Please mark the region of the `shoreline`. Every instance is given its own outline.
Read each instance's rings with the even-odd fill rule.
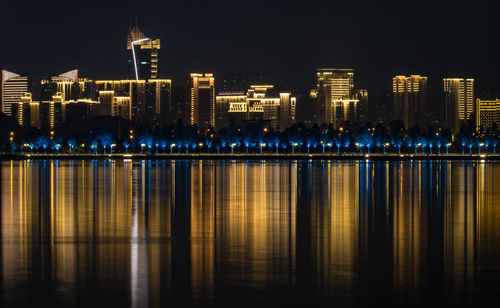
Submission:
[[[339,154],[327,153],[323,154],[317,153],[309,154],[303,153],[293,154],[289,153],[283,154],[264,153],[220,154],[201,153],[185,154],[123,154],[118,154],[18,154],[0,154],[0,161],[19,160],[106,160],[110,159],[115,160],[343,160],[347,161],[358,160],[387,161],[409,161],[413,160],[422,161],[442,161],[453,160],[458,161],[462,160],[473,161],[491,160],[492,161],[500,160],[500,154],[464,154],[394,154]]]

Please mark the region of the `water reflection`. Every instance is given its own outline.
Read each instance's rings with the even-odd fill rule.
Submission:
[[[403,162],[329,162],[135,161],[18,161],[1,163],[1,299],[4,305],[36,304],[45,301],[57,306],[107,305],[141,307],[148,306],[207,304],[248,305],[276,303],[292,305],[384,303],[389,304],[476,303],[490,299],[500,290],[500,196],[500,169],[495,163]]]

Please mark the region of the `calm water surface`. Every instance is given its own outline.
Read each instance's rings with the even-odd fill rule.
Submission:
[[[500,291],[500,165],[495,163],[457,162],[355,162],[133,161],[16,161],[0,163],[0,204],[1,226],[0,249],[0,306],[39,305],[46,302],[59,307],[78,306],[141,307],[202,305],[219,306],[259,306],[273,304],[287,306],[329,306],[383,303],[387,305],[476,304],[496,299]]]

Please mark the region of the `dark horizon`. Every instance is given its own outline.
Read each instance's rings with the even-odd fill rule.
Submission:
[[[500,43],[491,39],[498,33],[495,14],[499,7],[496,3],[474,3],[466,5],[448,1],[442,3],[399,1],[387,1],[383,3],[342,3],[310,0],[308,8],[298,1],[276,1],[272,3],[258,0],[250,3],[234,4],[227,1],[215,1],[208,4],[201,1],[167,2],[146,1],[139,4],[128,1],[119,4],[101,3],[97,6],[86,2],[72,8],[60,2],[26,4],[7,0],[0,24],[5,47],[0,51],[0,67],[14,72],[27,73],[40,77],[61,73],[76,68],[80,70],[80,76],[95,79],[126,79],[126,35],[132,19],[137,16],[138,24],[147,36],[161,39],[160,77],[173,79],[174,85],[184,84],[189,72],[212,72],[217,76],[224,72],[255,70],[268,72],[273,78],[275,84],[285,84],[293,88],[308,88],[314,86],[316,69],[322,67],[354,68],[355,72],[355,87],[379,91],[390,89],[393,75],[418,74],[429,77],[430,91],[441,90],[443,77],[467,77],[476,79],[477,95],[486,90],[497,92],[500,84],[499,61],[495,53]]]

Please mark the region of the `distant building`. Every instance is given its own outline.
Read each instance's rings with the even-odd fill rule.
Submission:
[[[136,25],[129,28],[127,39],[127,44],[126,48],[128,53],[128,79],[143,80],[154,79],[159,78],[160,68],[160,61],[159,57],[160,51],[160,39],[147,38],[139,27]]]
[[[283,130],[295,122],[296,97],[291,96],[290,92],[282,92],[275,96],[270,96],[268,90],[274,87],[271,85],[251,85],[246,94],[243,92],[221,92],[216,98],[216,128],[229,127],[231,124],[242,125],[249,122],[260,121],[267,123],[270,127]]]
[[[151,122],[152,126],[163,125],[167,123],[173,124],[176,119],[176,111],[172,103],[172,82],[168,79],[150,79],[147,83],[146,113]]]
[[[500,128],[500,99],[490,100],[484,100],[476,99],[476,129],[479,130],[481,129],[485,130],[493,128],[496,123],[497,129]]]
[[[311,97],[315,97],[317,101],[317,121],[319,125],[324,123],[333,125],[338,128],[344,121],[355,121],[357,117],[358,107],[359,100],[356,97],[354,89],[354,69],[332,69],[326,68],[317,70],[317,89],[311,93]]]
[[[98,101],[99,103],[96,109],[94,116],[118,116],[124,119],[131,120],[131,109],[130,96],[115,96],[115,90],[103,90],[98,92]]]
[[[369,115],[368,94],[368,90],[364,89],[359,89],[355,91],[355,96],[358,101],[358,109],[357,113],[356,122],[363,124],[369,122]]]
[[[444,78],[443,81],[444,98],[445,106],[445,127],[450,129],[450,131],[454,134],[458,133],[461,125],[471,118],[471,116],[474,111],[474,79],[454,78]]]
[[[154,127],[167,123],[170,109],[171,109],[171,80],[167,79],[156,79],[152,80],[99,80],[95,81],[98,92],[99,100],[103,105],[98,108],[98,115],[113,115],[112,109],[118,105],[117,97],[129,97],[128,104],[129,110],[127,113],[129,119]],[[122,111],[125,111],[125,101],[120,99],[121,103],[119,104]],[[123,118],[125,113],[121,112]]]
[[[190,99],[188,119],[188,123],[191,125],[197,125],[202,133],[210,126],[215,128],[215,80],[213,74],[205,74],[191,73],[189,83]]]
[[[403,123],[406,129],[417,126],[417,125],[424,129],[428,127],[427,110],[427,77],[416,75],[411,75],[410,77],[402,76],[397,76],[393,78],[393,93],[394,105],[393,120],[401,120]]]
[[[39,102],[39,123],[38,128],[45,130],[56,130],[63,124],[67,122],[85,121],[93,117],[99,104],[98,102],[87,99],[69,100],[63,100],[64,96],[60,91],[53,96],[51,100]]]
[[[20,101],[22,96],[26,93],[30,91],[29,83],[29,79],[27,76],[23,76],[10,72],[6,70],[2,70],[1,93],[1,111],[10,117],[12,114],[12,109],[11,105]]]
[[[25,127],[30,126],[36,128],[40,128],[39,120],[39,102],[32,101],[32,93],[27,92],[22,96],[20,101],[11,105],[12,109],[12,116],[17,120],[20,125]]]
[[[78,77],[78,70],[75,69],[59,75],[44,79],[41,82],[41,100],[46,101],[51,100],[53,95],[60,92],[62,95],[63,101],[83,99],[94,100],[96,99],[95,90],[96,92],[95,83],[91,80]]]

